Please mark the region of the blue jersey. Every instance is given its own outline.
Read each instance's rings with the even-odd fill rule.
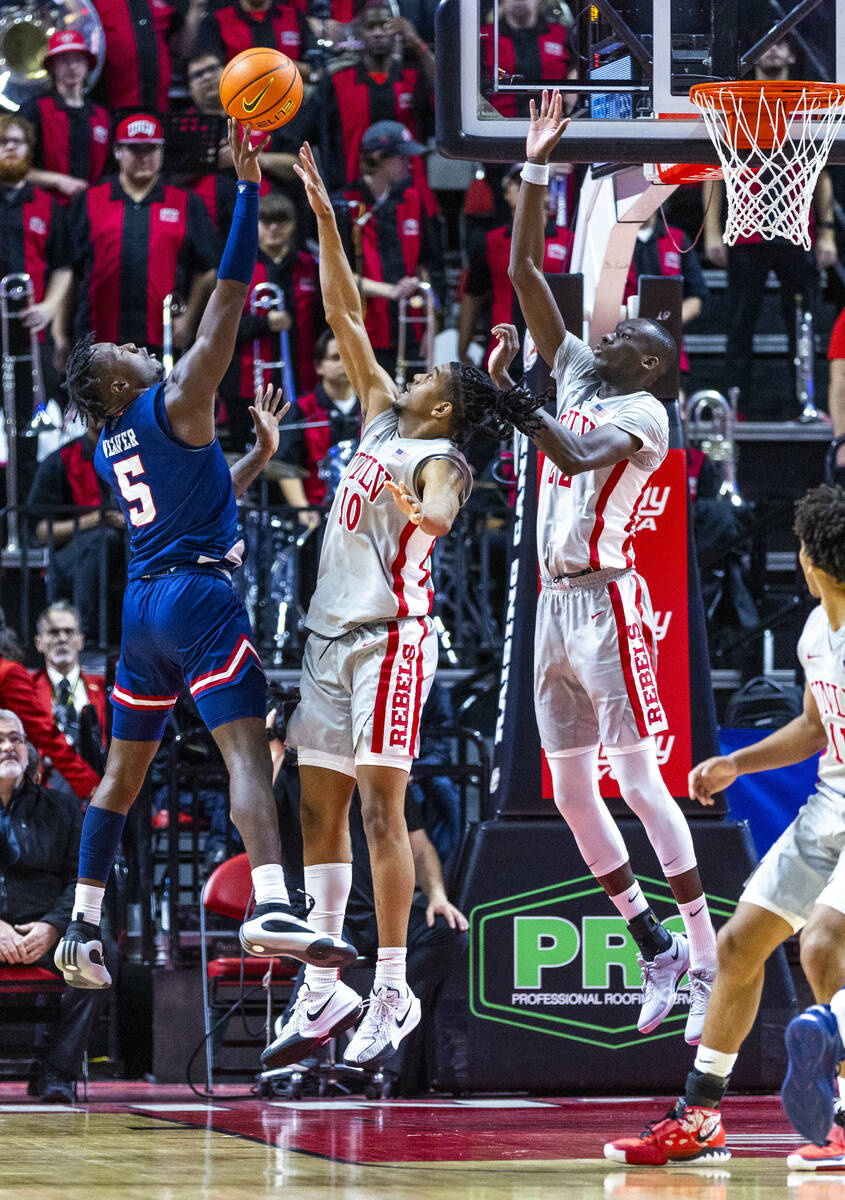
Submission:
[[[240,565],[244,547],[238,532],[237,509],[230,472],[217,438],[206,446],[192,447],[178,439],[170,427],[164,401],[164,382],[147,389],[103,428],[93,461],[97,472],[113,490],[130,530],[129,580],[165,571],[175,565],[215,564],[230,570]]]

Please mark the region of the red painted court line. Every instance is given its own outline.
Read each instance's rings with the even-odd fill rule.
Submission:
[[[325,1101],[309,1103],[306,1099],[292,1106],[256,1099],[230,1099],[244,1092],[226,1088],[216,1093],[207,1110],[169,1108],[166,1112],[150,1110],[147,1116],[176,1124],[201,1127],[282,1148],[348,1163],[486,1162],[601,1159],[605,1141],[639,1132],[647,1122],[662,1117],[673,1099],[575,1098],[528,1098],[544,1102],[536,1107],[478,1108],[455,1104],[451,1099],[369,1102],[355,1096],[343,1098],[335,1110]],[[728,1097],[723,1107],[729,1146],[735,1157],[782,1158],[800,1142],[786,1120],[777,1097]],[[203,1102],[185,1087],[110,1082],[91,1084],[88,1112],[144,1114],[144,1103],[195,1106]],[[26,1100],[21,1084],[4,1084],[0,1086],[0,1116],[4,1102],[20,1104]]]

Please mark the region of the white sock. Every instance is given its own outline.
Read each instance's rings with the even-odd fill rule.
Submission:
[[[639,883],[635,880],[631,886],[618,895],[609,897],[619,913],[628,922],[648,909],[649,903],[643,894]]]
[[[690,903],[678,903],[677,906],[682,916],[688,940],[690,956],[690,968],[715,970],[717,965],[716,938],[705,897],[702,895]]]
[[[407,992],[406,973],[406,947],[385,947],[379,946],[377,963],[373,987],[374,993],[382,984],[396,989],[403,995]]]
[[[703,1045],[698,1046],[693,1067],[703,1073],[727,1080],[731,1074],[739,1053],[726,1053],[711,1049]]]
[[[99,926],[105,887],[93,884],[84,884],[76,883],[72,914],[74,920],[81,916],[84,921]]]
[[[845,1102],[845,1078],[840,1074],[837,1078],[839,1097],[840,1101]]]
[[[314,899],[314,906],[308,917],[308,922],[316,929],[337,938],[342,932],[344,917],[352,879],[352,863],[307,864],[304,868],[304,885],[306,893]],[[335,968],[321,968],[306,963],[304,978],[309,989],[313,991],[327,991],[334,987],[339,977],[339,970]]]
[[[284,879],[284,874],[281,864],[269,863],[251,869],[251,874],[255,895],[255,905],[263,904],[272,901],[278,901],[284,904],[289,904],[289,898]]]
[[[845,987],[836,992],[832,998],[830,1004],[831,1010],[836,1018],[840,1035],[845,1045]],[[845,1094],[842,1098],[845,1099]]]

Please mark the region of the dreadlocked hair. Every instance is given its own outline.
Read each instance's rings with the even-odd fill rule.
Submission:
[[[842,487],[823,484],[811,489],[796,503],[794,529],[813,565],[834,578],[838,583],[845,584],[845,491]]]
[[[71,405],[78,415],[87,421],[103,419],[107,414],[101,398],[101,381],[93,372],[95,338],[91,332],[76,342],[71,351],[67,362],[65,388],[68,394]]]
[[[519,384],[504,391],[497,389],[488,374],[474,365],[450,363],[453,412],[451,438],[458,447],[465,447],[475,435],[482,435],[498,441],[509,438],[514,428],[529,435],[538,432],[543,424],[535,414],[547,401],[549,392],[536,396]]]

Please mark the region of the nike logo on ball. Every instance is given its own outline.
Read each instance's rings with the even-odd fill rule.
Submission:
[[[247,112],[252,112],[264,96],[273,82],[273,78],[268,82],[256,97],[249,101],[245,99],[242,102],[243,109]]]

